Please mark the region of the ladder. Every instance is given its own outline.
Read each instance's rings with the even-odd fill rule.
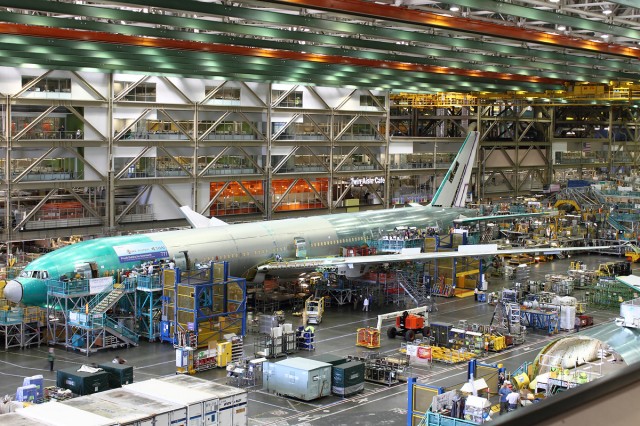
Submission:
[[[511,332],[517,329],[519,330],[520,324],[521,324],[520,305],[516,303],[510,303],[506,305],[508,323],[506,324],[506,328]]]

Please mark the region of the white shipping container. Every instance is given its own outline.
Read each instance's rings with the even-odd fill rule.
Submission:
[[[153,379],[144,381],[133,383],[122,387],[125,389],[130,390],[155,398],[170,402],[182,404],[187,407],[187,426],[217,426],[218,399],[207,393],[191,389],[187,390],[183,387]]]
[[[247,410],[248,394],[246,390],[233,387],[206,380],[200,379],[192,376],[182,375],[173,375],[157,379],[165,382],[204,392],[219,398],[219,403],[218,422],[219,426],[244,426],[248,425]]]
[[[576,308],[575,306],[561,306],[560,319],[559,329],[563,330],[572,330],[575,328]]]
[[[114,421],[121,426],[125,425],[134,424],[137,426],[154,426],[154,418],[147,413],[128,407],[120,405],[114,402],[95,397],[99,394],[93,394],[76,398],[61,402],[60,403],[71,407],[101,416]]]
[[[35,422],[34,424],[40,424],[50,426],[68,426],[71,424],[76,424],[84,426],[116,426],[117,422],[96,414],[91,413],[57,402],[48,402],[46,403],[33,405],[23,409],[19,410],[19,413]]]
[[[33,426],[34,422],[33,420],[20,414],[20,412],[11,412],[13,413],[3,414],[0,417],[0,423],[4,426]],[[40,423],[40,425],[45,426],[52,426],[48,423]]]
[[[132,408],[153,417],[154,426],[187,426],[187,410],[185,405],[164,401],[123,388],[120,388],[91,395],[93,397],[108,401],[114,402],[120,406]]]

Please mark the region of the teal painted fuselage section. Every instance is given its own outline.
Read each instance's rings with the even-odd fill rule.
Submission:
[[[86,241],[63,247],[40,257],[32,262],[24,269],[23,273],[31,271],[46,271],[49,279],[58,280],[65,275],[70,279],[75,276],[75,266],[94,262],[98,267],[99,276],[109,275],[111,271],[116,271],[120,269],[128,269],[140,264],[140,260],[121,263],[113,247],[137,243],[145,243],[153,241],[146,235],[129,236],[102,238]],[[20,276],[18,279],[21,283],[23,288],[23,298],[22,302],[26,305],[45,305],[47,291],[46,280]]]

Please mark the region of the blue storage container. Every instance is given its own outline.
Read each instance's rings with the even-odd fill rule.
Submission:
[[[36,399],[39,401],[43,400],[44,396],[44,380],[42,375],[34,375],[36,376],[27,377],[23,379],[23,386],[33,385],[36,386],[37,396],[36,394]]]

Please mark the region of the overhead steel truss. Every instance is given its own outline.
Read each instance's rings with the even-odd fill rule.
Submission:
[[[0,8],[0,57],[7,66],[45,66],[49,68],[73,70],[89,69],[110,72],[124,71],[188,77],[218,77],[231,80],[312,84],[324,86],[350,86],[407,91],[471,90],[544,90],[561,88],[565,81],[607,82],[611,80],[631,81],[640,79],[637,44],[640,40],[639,9],[633,1],[600,2],[579,0],[563,0],[557,3],[540,0],[513,0],[508,3],[494,0],[427,1],[417,0],[350,0],[214,1],[210,2],[167,0],[160,3],[151,0],[109,1],[86,1],[6,0]]]

